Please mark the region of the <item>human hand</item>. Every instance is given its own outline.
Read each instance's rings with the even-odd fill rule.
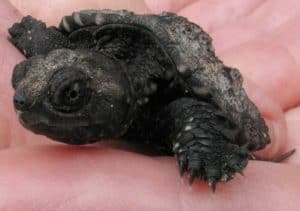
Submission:
[[[50,141],[47,138],[35,135],[22,128],[19,123],[13,109],[12,101],[13,91],[10,83],[13,66],[24,58],[7,40],[7,28],[20,19],[21,15],[6,0],[0,2],[0,65],[0,145],[3,149],[0,152],[0,210],[173,210],[234,210],[299,210],[300,204],[296,198],[299,194],[300,186],[299,179],[300,171],[298,167],[300,159],[298,152],[285,163],[277,164],[251,161],[245,171],[245,177],[238,176],[233,180],[224,184],[218,184],[217,191],[214,195],[204,182],[196,181],[190,190],[187,184],[181,184],[174,158],[164,157],[151,157],[122,150],[125,146],[110,147],[106,146],[78,147],[67,146]],[[97,0],[81,1],[45,0],[41,6],[33,0],[22,1],[18,0],[10,0],[23,15],[30,14],[51,24],[57,24],[61,17],[75,10],[91,8],[106,8],[117,9],[126,8],[141,13],[154,11],[171,10],[180,14],[199,24],[212,35],[217,53],[225,63],[239,68],[245,77],[246,90],[263,113],[268,122],[273,143],[261,153],[265,156],[273,156],[290,148],[298,146],[300,122],[299,56],[300,48],[299,36],[300,4],[297,0],[284,1],[278,0],[231,0],[197,1],[171,0],[159,1],[149,0],[144,2],[136,0],[113,1]]]

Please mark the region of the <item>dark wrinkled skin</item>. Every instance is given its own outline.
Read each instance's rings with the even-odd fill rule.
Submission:
[[[267,127],[256,107],[248,98],[242,86],[242,78],[237,69],[227,67],[215,56],[209,36],[199,27],[183,18],[170,13],[159,15],[136,15],[126,11],[90,10],[73,13],[73,15],[64,17],[59,28],[49,27],[29,16],[10,28],[11,42],[28,58],[15,67],[12,82],[15,89],[14,104],[22,124],[32,131],[69,144],[86,144],[109,138],[118,138],[129,141],[142,141],[155,147],[163,153],[175,155],[178,162],[181,176],[186,170],[190,175],[190,184],[196,176],[209,183],[214,191],[217,182],[230,180],[236,172],[241,172],[246,166],[252,151],[264,148],[270,141]]]

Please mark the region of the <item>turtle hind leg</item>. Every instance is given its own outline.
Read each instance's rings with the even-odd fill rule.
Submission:
[[[172,102],[166,107],[162,111],[158,118],[159,124],[162,129],[166,134],[166,140],[172,148],[178,163],[180,174],[189,173],[189,180],[191,185],[196,177],[208,182],[214,192],[217,182],[224,182],[230,180],[236,172],[241,173],[246,166],[251,152],[246,148],[241,147],[236,144],[234,139],[239,137],[236,127],[228,121],[219,109],[215,106],[209,103],[188,98],[182,98]]]
[[[10,40],[26,57],[30,57],[36,55],[42,54],[46,54],[52,50],[60,48],[72,48],[72,44],[70,42],[67,37],[60,32],[54,27],[46,27],[45,23],[37,20],[30,16],[27,16],[22,19],[20,23],[16,23],[8,30],[10,35]]]

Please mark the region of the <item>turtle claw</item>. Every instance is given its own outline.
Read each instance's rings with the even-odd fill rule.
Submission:
[[[190,171],[189,182],[190,187],[192,185],[194,180],[197,175],[197,172],[194,170],[192,170]]]
[[[179,164],[179,172],[182,177],[186,170],[189,174],[189,185],[192,185],[196,177],[197,177],[204,181],[207,181],[213,192],[215,192],[217,183],[220,182],[225,182],[233,178],[235,173],[243,175],[243,170],[246,166],[249,158],[248,153],[245,153],[244,150],[240,150],[240,147],[230,144],[225,144],[224,146],[212,147],[211,148],[207,147],[206,148],[200,147],[198,148],[194,147],[192,151],[187,147],[182,149],[180,154],[175,152],[178,164]],[[196,151],[196,149],[200,151]]]
[[[208,184],[211,189],[213,193],[215,193],[217,181],[214,179],[209,179],[208,182]]]

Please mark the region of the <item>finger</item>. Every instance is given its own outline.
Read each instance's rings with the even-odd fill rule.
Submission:
[[[289,148],[296,148],[297,150],[295,154],[289,160],[289,162],[300,163],[300,151],[299,145],[300,147],[300,138],[299,140],[300,134],[300,129],[299,131],[300,125],[300,106],[297,107],[292,109],[291,109],[285,114],[287,122],[288,134],[289,140],[290,138],[290,143]]]
[[[0,204],[3,210],[89,210],[93,209],[110,210],[170,210],[174,211],[181,210],[260,210],[264,209],[289,210],[297,210],[300,204],[297,198],[300,188],[298,177],[300,170],[296,166],[288,165],[282,165],[260,162],[251,162],[245,172],[246,177],[237,177],[232,181],[225,184],[218,184],[217,191],[214,195],[206,184],[199,181],[195,182],[191,191],[187,184],[180,183],[175,160],[171,158],[153,158],[126,152],[109,149],[58,147],[39,147],[4,151],[0,153]]]
[[[45,21],[49,24],[58,24],[62,17],[66,15],[70,14],[75,11],[87,9],[128,9],[137,12],[141,13],[145,13],[148,11],[146,6],[143,1],[137,0],[107,1],[109,0],[88,0],[84,1],[80,0],[71,0],[67,1],[59,0],[47,0],[43,1],[43,6],[36,3],[36,0],[29,0],[25,1],[21,0],[10,0],[15,7],[17,8],[25,15],[29,14],[37,18]]]
[[[287,150],[287,143],[288,141],[287,136],[287,132],[286,123],[284,117],[283,112],[280,106],[274,100],[264,93],[260,87],[255,83],[245,77],[244,86],[249,97],[254,103],[262,114],[266,122],[269,129],[269,133],[271,140],[271,144],[267,145],[265,149],[255,153],[264,157],[271,158],[284,152]]]
[[[15,64],[20,62],[24,58],[5,38],[1,37],[0,40],[0,45],[2,48],[2,53],[0,53],[0,64],[2,68],[0,70],[1,77],[0,78],[0,94],[1,92],[0,99],[0,149],[8,147],[14,145],[18,145],[23,143],[23,132],[20,133],[23,129],[17,124],[15,111],[14,111],[12,102],[13,96],[13,90],[11,84],[11,77],[13,68]]]
[[[145,2],[148,7],[151,11],[152,12],[156,13],[160,13],[164,11],[169,11],[176,12],[187,6],[188,6],[194,2],[198,1],[196,0],[163,0],[165,1],[157,0],[145,0]]]
[[[251,14],[245,17],[242,17],[236,21],[231,23],[230,22],[218,27],[211,34],[214,39],[215,45],[219,52],[225,51],[225,50],[249,41],[262,38],[266,35],[271,33],[278,28],[285,25],[291,20],[295,18],[299,14],[300,6],[300,2],[297,0],[292,0],[287,3],[287,2],[280,0],[267,1],[258,8],[254,10]],[[226,42],[222,42],[225,38]]]
[[[13,96],[13,90],[11,84],[12,71],[15,64],[19,63],[23,58],[23,57],[8,41],[6,37],[0,37],[0,44],[1,48],[0,59],[0,63],[1,67],[0,72],[1,75],[0,80],[0,123],[1,127],[0,132],[0,147],[8,147],[8,146],[21,144],[23,135],[23,132],[20,133],[23,129],[20,128],[19,124],[15,124],[17,123],[15,111],[14,111],[12,102]],[[10,130],[13,128],[15,130]]]
[[[245,77],[257,85],[259,88],[254,85],[250,87],[246,84],[246,90],[250,97],[259,108],[266,118],[267,118],[271,136],[271,144],[261,153],[265,156],[271,157],[290,149],[290,141],[286,135],[287,131],[282,110],[279,108],[287,109],[296,105],[300,102],[300,92],[298,82],[300,78],[300,73],[298,70],[298,65],[288,52],[284,48],[275,46],[270,43],[263,43],[258,41],[242,45],[224,52],[221,56],[225,63],[239,68]],[[265,94],[261,94],[261,90],[265,92]],[[265,96],[271,96],[270,100]],[[271,59],[269,55],[272,55]]]
[[[269,41],[267,42],[278,43],[288,51],[290,55],[292,55],[297,64],[300,64],[300,42],[299,38],[300,34],[299,26],[300,20],[300,15],[299,15],[293,19],[286,24],[281,27],[280,27],[271,33],[267,36],[263,37],[262,40],[264,42]]]
[[[292,55],[285,48],[270,41],[270,42],[253,41],[228,50],[224,52],[220,55],[222,59],[227,65],[231,65],[239,68],[242,73],[248,78],[260,86],[266,94],[270,96],[285,110],[296,105],[300,102],[300,94],[299,83],[300,77],[299,66]]]
[[[8,34],[7,30],[11,25],[13,23],[17,21],[20,17],[20,15],[18,11],[13,7],[9,1],[5,0],[1,0],[0,5],[0,9],[1,13],[0,18],[0,36],[1,38],[5,38]]]
[[[265,0],[246,0],[242,1],[238,0],[227,0],[226,2],[222,0],[215,0],[213,1],[195,1],[179,11],[180,15],[188,17],[192,21],[197,23],[207,31],[210,32],[217,30],[220,27],[237,21],[250,14],[258,8],[263,4],[264,4]]]
[[[39,139],[44,140],[42,137],[42,139],[25,130],[18,121],[14,110],[12,101],[13,97],[13,90],[11,84],[12,71],[15,65],[25,58],[19,52],[8,40],[7,30],[12,24],[20,19],[20,15],[16,10],[11,4],[4,0],[0,2],[0,8],[1,14],[5,15],[6,19],[0,22],[0,29],[2,30],[0,36],[0,44],[1,48],[0,57],[0,63],[1,67],[0,70],[1,77],[0,78],[0,119],[0,149],[3,148],[22,145],[26,144],[27,142],[34,143],[40,142]]]

